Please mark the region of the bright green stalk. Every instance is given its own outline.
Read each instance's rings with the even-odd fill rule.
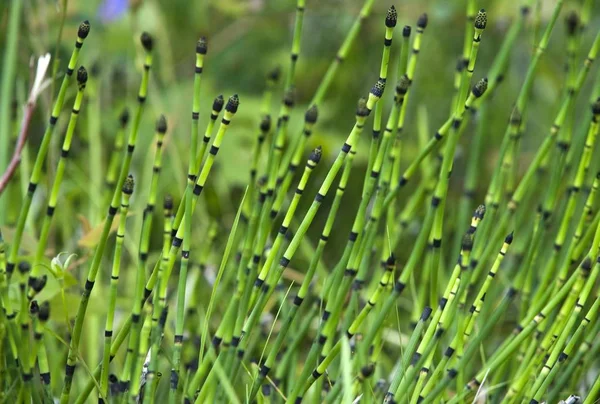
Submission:
[[[158,293],[154,293],[152,303],[153,309],[152,314],[151,351],[150,361],[146,378],[150,391],[154,391],[157,388],[158,380],[157,374],[158,370],[158,356],[167,315],[166,308],[161,313],[161,305],[159,304]],[[173,200],[168,194],[164,199],[163,208],[164,215],[162,256],[159,264],[158,285],[157,289],[160,289],[160,285],[164,282],[164,271],[167,260],[171,239],[171,235],[173,212]],[[144,403],[154,403],[154,396],[149,394],[144,394]]]
[[[203,53],[197,50],[196,71],[194,84],[195,86],[193,106],[193,127],[192,131],[188,173],[188,182],[185,203],[185,207],[183,223],[184,228],[183,235],[183,243],[181,253],[181,260],[179,277],[178,281],[177,298],[176,326],[175,330],[169,396],[169,403],[174,404],[177,398],[176,397],[179,382],[180,370],[181,350],[183,343],[183,336],[185,309],[185,297],[187,277],[191,244],[193,203],[191,195],[194,190],[194,185],[195,175],[199,169],[195,163],[197,135],[197,119],[199,115],[199,98],[200,74],[202,67],[202,63]],[[203,52],[206,53],[206,46]]]
[[[43,289],[46,283],[46,277],[40,277],[40,273],[42,267],[41,263],[47,244],[49,232],[56,206],[64,174],[75,129],[81,106],[88,76],[85,68],[80,67],[77,73],[78,91],[74,101],[73,108],[63,143],[62,149],[50,195],[40,234],[33,264],[33,268],[29,276],[28,284],[29,288],[27,295],[30,301]]]
[[[383,93],[384,84],[382,81],[378,81],[369,94],[368,101],[360,100],[356,116],[356,121],[352,130],[346,140],[336,159],[330,168],[315,198],[293,238],[280,260],[279,264],[273,273],[266,281],[261,282],[258,278],[254,285],[256,289],[260,289],[256,303],[243,327],[241,343],[239,350],[245,350],[250,338],[250,333],[255,326],[261,313],[274,290],[275,286],[293,257],[300,243],[300,239],[303,238],[307,231],[328,192],[344,161],[350,151],[355,145],[360,134],[364,126],[364,122]]]
[[[494,326],[506,309],[510,303],[516,296],[517,290],[513,288],[509,288],[502,299],[502,301],[496,306],[491,315],[487,320],[485,325],[479,333],[475,337],[468,347],[460,361],[454,367],[449,369],[440,383],[434,388],[432,392],[420,402],[424,404],[429,404],[437,400],[438,397],[457,375],[466,365],[478,351],[481,341],[488,336]],[[463,397],[458,395],[453,398],[455,399],[448,401],[454,404]]]
[[[108,376],[110,372],[109,368],[110,354],[110,348],[112,340],[113,328],[115,311],[116,307],[117,291],[120,272],[122,251],[126,228],[127,215],[129,208],[129,202],[134,186],[133,176],[129,176],[124,183],[122,189],[122,193],[119,214],[119,226],[117,231],[114,256],[111,274],[110,287],[107,314],[104,335],[104,347],[102,363],[102,370],[100,380],[101,389],[98,394],[98,399],[99,403],[104,403],[108,401]]]
[[[129,119],[129,112],[127,108],[124,108],[119,117],[119,128],[117,129],[107,170],[105,181],[106,188],[103,206],[103,208],[109,205],[116,182],[119,166],[119,159],[123,153],[123,149],[125,137],[125,132]]]
[[[381,80],[386,81],[388,73],[388,68],[393,37],[393,30],[397,23],[397,13],[395,7],[392,5],[387,12],[385,20],[385,26],[384,43],[379,75]],[[378,103],[375,108],[375,112],[373,120],[373,128],[368,163],[366,173],[370,173],[379,147],[379,137],[381,130],[381,124],[383,111],[383,107],[382,103]],[[367,186],[369,176],[365,175],[363,186],[363,195],[364,197]]]
[[[112,223],[118,207],[120,191],[128,174],[137,139],[138,129],[146,98],[149,78],[149,73],[152,63],[152,39],[149,34],[143,33],[140,40],[146,51],[143,74],[138,95],[138,106],[129,138],[127,150],[122,164],[118,182],[104,223],[101,236],[88,272],[83,294],[78,308],[75,326],[70,343],[65,372],[65,378],[60,400],[61,404],[68,404],[79,346],[84,319],[90,297],[100,265]]]
[[[146,311],[144,323],[143,323],[140,337],[140,341],[136,360],[134,365],[132,379],[132,384],[130,396],[130,402],[137,402],[140,394],[140,382],[141,376],[148,350],[149,340],[151,328],[151,317],[150,308],[146,306]],[[150,391],[145,394],[152,394]]]
[[[356,118],[356,122],[353,128],[336,159],[332,165],[317,194],[311,206],[302,221],[290,244],[284,253],[276,270],[272,278],[274,281],[278,281],[286,267],[288,266],[299,245],[300,241],[304,236],[322,203],[332,184],[335,177],[341,168],[346,157],[356,142],[366,119],[383,92],[383,83],[378,81],[369,94],[369,99],[365,102],[359,104]],[[262,311],[267,300],[273,292],[275,285],[267,283],[265,288],[262,287],[263,282],[254,283],[256,288],[262,288],[258,300],[252,312],[243,329],[243,334],[246,335],[255,325],[259,315]]]
[[[33,169],[31,173],[29,186],[26,194],[22,202],[19,216],[13,240],[7,262],[7,273],[10,278],[15,266],[25,225],[34,194],[41,177],[45,158],[49,149],[50,141],[54,133],[55,126],[63,106],[65,95],[78,59],[80,51],[85,39],[89,33],[90,26],[88,21],[84,21],[79,27],[76,42],[64,77],[57,97],[55,101],[51,116],[38,151]],[[10,95],[2,99],[7,101],[13,98]],[[10,86],[3,86],[4,91]],[[9,139],[8,133],[3,138]],[[10,62],[5,60],[5,64]],[[4,101],[2,105],[7,104]]]
[[[87,127],[89,178],[89,204],[88,219],[92,227],[96,226],[100,218],[100,209],[104,208],[101,204],[101,199],[94,198],[93,195],[102,195],[102,173],[104,172],[103,163],[103,152],[101,134],[102,127],[100,95],[100,88],[98,78],[92,66],[89,83],[88,100],[88,106],[86,109]]]
[[[156,201],[156,197],[159,179],[162,168],[163,144],[165,135],[167,131],[167,120],[162,114],[156,122],[156,150],[153,163],[150,191],[148,197],[147,205],[144,211],[139,243],[139,252],[134,290],[134,301],[132,309],[133,332],[129,337],[128,348],[123,369],[121,383],[129,389],[130,378],[136,363],[135,359],[138,352],[139,336],[141,331],[142,323],[141,319],[143,302],[148,298],[150,291],[144,289],[149,243],[152,226],[153,213]]]
[[[252,400],[258,392],[261,385],[275,363],[280,349],[293,322],[300,307],[306,298],[319,261],[320,261],[331,231],[347,185],[356,151],[352,149],[345,161],[343,170],[334,199],[315,252],[312,258],[302,284],[293,301],[293,305],[287,313],[286,317],[274,343],[271,347],[264,363],[261,367],[257,377],[253,382],[252,390],[248,400]]]

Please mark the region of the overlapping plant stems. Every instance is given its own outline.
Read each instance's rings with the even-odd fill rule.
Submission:
[[[546,49],[553,29],[563,4],[562,0],[556,4],[551,18],[537,47],[533,58],[529,65],[524,82],[520,90],[501,144],[497,163],[492,175],[486,196],[485,203],[489,208],[488,215],[491,220],[482,227],[482,239],[492,241],[485,245],[481,242],[476,243],[474,250],[475,275],[473,279],[478,279],[482,269],[493,252],[493,245],[497,245],[501,240],[506,229],[508,222],[501,222],[503,226],[494,226],[494,237],[489,239],[491,229],[488,225],[497,221],[496,214],[501,201],[505,184],[509,183],[508,173],[513,172],[512,167],[518,152],[519,141],[526,113],[527,102],[538,64]],[[531,177],[541,162],[540,160],[534,168],[532,164],[510,198],[518,203],[522,198],[523,184],[526,179]],[[522,13],[527,13],[529,9],[528,4],[522,9]]]
[[[153,211],[156,202],[158,183],[162,167],[163,144],[165,135],[167,131],[167,122],[165,116],[161,115],[156,122],[156,149],[153,164],[151,181],[147,204],[142,219],[142,224],[139,243],[139,252],[136,264],[137,270],[135,275],[134,294],[134,298],[131,312],[132,314],[132,331],[129,336],[128,346],[124,364],[122,370],[120,385],[120,394],[124,394],[130,390],[130,383],[133,379],[133,388],[138,381],[132,377],[137,366],[136,359],[140,342],[139,338],[142,325],[142,307],[143,303],[148,297],[148,291],[144,291],[144,285],[146,281],[146,267],[148,256],[149,239],[152,226]],[[133,395],[135,388],[131,389]]]
[[[54,180],[42,226],[33,264],[33,270],[29,271],[30,265],[24,262],[19,264],[19,269],[23,275],[19,282],[21,309],[21,313],[27,313],[29,309],[29,302],[40,292],[44,289],[47,281],[47,275],[40,276],[42,265],[42,260],[48,239],[50,227],[57,203],[58,195],[64,174],[72,140],[81,106],[88,76],[84,67],[80,67],[77,72],[78,89],[65,136]],[[22,333],[21,340],[24,352],[28,352],[30,316],[22,315],[20,319],[20,326]],[[36,338],[33,359],[31,366],[34,366],[38,351],[42,358],[46,358],[46,348]],[[24,363],[26,369],[29,363]]]
[[[218,131],[214,139],[206,159],[195,181],[189,202],[191,209],[189,213],[190,217],[190,222],[198,199],[205,185],[213,166],[225,134],[239,106],[239,99],[237,95],[233,95],[229,99],[225,107],[225,111]],[[175,264],[176,258],[181,247],[184,237],[184,231],[180,226],[172,240],[167,257],[162,270],[161,284],[158,289],[159,297],[159,303],[162,311],[166,305],[168,280]],[[146,289],[150,289],[155,285],[146,285]],[[182,224],[185,229],[185,214]]]
[[[391,6],[387,12],[385,20],[385,26],[384,43],[380,67],[379,78],[385,82],[387,79],[389,62],[393,37],[393,30],[397,23],[397,13],[395,7]],[[367,166],[367,172],[371,172],[379,146],[379,138],[381,131],[381,124],[383,111],[381,103],[378,103],[375,108],[375,113],[373,119],[373,129],[369,152],[369,156]],[[367,186],[369,176],[365,176],[363,187],[363,195]]]
[[[383,137],[379,146],[377,155],[373,163],[353,225],[341,259],[334,268],[329,285],[338,285],[337,289],[331,286],[320,328],[314,341],[303,371],[295,386],[294,391],[289,399],[294,400],[298,397],[302,397],[312,383],[324,372],[309,374],[310,368],[314,362],[316,355],[321,354],[326,341],[332,339],[338,322],[342,313],[344,298],[348,292],[357,274],[360,261],[359,252],[360,243],[363,236],[363,231],[367,208],[379,178],[383,164],[386,159],[388,147],[392,139],[392,133],[397,123],[398,110],[402,99],[401,91],[405,92],[406,88],[396,86],[395,101],[387,122]],[[327,368],[328,364],[339,351],[341,345],[337,344],[332,349],[329,361],[321,362],[322,368]],[[311,352],[315,358],[311,359]]]
[[[47,126],[39,148],[31,175],[27,192],[22,203],[16,228],[6,266],[7,273],[10,278],[15,266],[25,225],[29,212],[35,191],[42,175],[42,168],[49,148],[50,142],[55,130],[56,123],[62,110],[66,92],[78,60],[79,54],[84,42],[90,31],[90,26],[88,21],[84,21],[79,27],[76,42],[68,64],[67,69],[58,94]],[[26,301],[24,295],[21,300]]]
[[[196,48],[196,62],[194,80],[194,86],[192,110],[192,127],[191,131],[188,173],[188,181],[185,200],[185,210],[183,222],[184,229],[183,234],[183,245],[181,251],[181,260],[177,294],[177,304],[176,327],[175,331],[169,395],[169,402],[173,404],[176,400],[176,395],[179,382],[181,351],[183,340],[183,333],[185,309],[185,288],[190,256],[192,225],[193,200],[194,184],[199,168],[199,163],[196,163],[196,152],[198,137],[198,125],[200,105],[200,87],[204,56],[207,52],[206,40],[202,37],[198,42]],[[209,152],[215,157],[220,144],[213,144],[214,149]],[[198,157],[203,158],[203,153]]]
[[[314,106],[321,102],[338,69],[340,64],[346,56],[355,39],[358,34],[363,21],[370,12],[374,0],[367,0],[364,5],[359,16],[352,27],[349,33],[337,54],[335,61],[331,64],[314,97],[310,104]],[[287,166],[287,162],[291,160],[292,153],[293,153],[298,149],[297,145],[301,142],[302,137],[300,136],[293,143],[293,147],[289,148],[285,156],[283,156],[280,174]],[[235,344],[240,337],[237,337],[234,333],[232,340]],[[268,167],[268,173],[273,172]],[[240,324],[236,324],[236,328],[238,328]],[[253,234],[252,230],[249,234]],[[238,318],[242,318],[240,315]],[[237,366],[239,367],[239,362]]]
[[[250,400],[256,395],[262,383],[269,373],[272,366],[275,364],[277,356],[284,342],[288,332],[295,319],[299,309],[306,298],[318,264],[321,259],[331,231],[347,185],[356,151],[352,149],[344,162],[344,166],[335,196],[317,246],[299,290],[294,298],[292,306],[287,313],[286,317],[274,343],[272,344],[264,362],[259,365],[261,365],[257,377],[253,382]]]
[[[38,243],[35,254],[31,273],[29,274],[27,296],[29,300],[33,299],[45,286],[47,280],[45,275],[40,278],[41,264],[46,247],[50,228],[55,210],[69,155],[71,145],[83,99],[87,78],[87,71],[82,66],[77,71],[78,91],[74,103],[61,151],[61,155],[59,159],[47,206],[46,213],[43,220]]]
[[[119,126],[117,130],[110,155],[110,158],[107,167],[105,182],[105,188],[102,206],[103,208],[107,207],[110,203],[115,184],[116,182],[119,169],[119,159],[123,153],[123,149],[125,142],[125,136],[126,130],[130,117],[129,110],[125,107],[119,116]]]
[[[482,33],[486,26],[487,18],[485,11],[481,9],[474,20],[474,34],[468,63],[462,76],[458,99],[458,105],[453,115],[452,126],[448,140],[446,144],[438,181],[432,197],[431,204],[435,212],[435,217],[429,240],[431,256],[429,260],[431,285],[430,296],[437,296],[438,280],[437,276],[440,263],[444,213],[446,196],[448,189],[449,178],[451,173],[455,150],[459,140],[461,124],[466,110],[470,108],[475,99],[480,97],[486,92],[488,80],[484,79],[478,83],[467,97],[476,61]]]
[[[119,222],[116,237],[115,249],[110,280],[110,285],[107,315],[104,332],[104,348],[102,362],[102,371],[100,379],[100,389],[98,393],[98,401],[102,403],[108,401],[108,383],[109,375],[110,347],[112,339],[115,310],[116,308],[117,291],[120,273],[123,242],[125,237],[127,217],[129,207],[129,203],[134,187],[134,181],[132,176],[128,176],[123,185],[121,200],[119,211]]]
[[[112,223],[118,209],[121,189],[128,174],[137,139],[139,125],[146,100],[150,69],[152,65],[152,49],[153,41],[149,34],[143,33],[141,37],[141,42],[145,50],[144,69],[138,95],[138,104],[134,118],[119,176],[107,215],[104,220],[102,232],[87,274],[86,282],[77,313],[76,322],[70,343],[65,372],[65,379],[60,400],[62,404],[66,404],[69,400],[79,345],[85,314],[100,265]]]

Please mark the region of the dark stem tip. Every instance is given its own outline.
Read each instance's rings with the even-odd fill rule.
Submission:
[[[31,266],[29,262],[27,261],[21,261],[18,265],[18,270],[23,274],[28,273],[31,268]]]
[[[397,23],[397,16],[398,18],[397,12],[395,6],[392,5],[388,10],[386,16],[385,23],[386,27],[391,28],[395,27]]]
[[[378,80],[372,88],[370,92],[371,92],[371,94],[379,98],[382,96],[385,89],[385,81],[381,79],[378,79]]]
[[[196,47],[196,53],[198,53],[204,55],[207,53],[207,41],[206,37],[202,36],[197,42]]]
[[[80,85],[85,85],[88,79],[88,73],[84,66],[80,66],[77,72],[77,80]]]
[[[223,95],[219,95],[214,99],[212,109],[217,112],[219,112],[223,109],[224,103],[224,99]]]
[[[411,33],[411,26],[407,25],[403,27],[403,29],[402,33],[403,37],[409,37]]]
[[[428,23],[428,17],[427,13],[424,13],[420,15],[417,21],[417,26],[420,28],[425,29]]]
[[[565,22],[568,36],[572,36],[576,34],[579,26],[580,25],[580,21],[578,13],[574,10],[570,11],[565,18]]]
[[[314,104],[306,111],[305,116],[305,122],[308,123],[312,124],[316,123],[316,122],[318,118],[318,110],[317,106]]]
[[[38,303],[37,300],[32,300],[29,306],[29,311],[30,315],[35,316],[37,316],[39,313],[40,308]]]
[[[514,236],[514,231],[512,231],[506,236],[505,241],[505,243],[510,244],[512,243]]]
[[[145,50],[149,52],[152,51],[153,45],[153,40],[152,36],[148,33],[144,31],[141,35],[140,39],[143,46]]]
[[[230,113],[234,114],[236,113],[239,106],[240,101],[239,100],[238,94],[233,94],[228,100],[226,107],[225,106],[226,111],[230,112]]]
[[[78,31],[78,37],[81,39],[85,39],[88,35],[90,31],[91,26],[88,20],[84,20],[79,26]]]
[[[269,115],[265,115],[262,119],[260,125],[260,130],[265,133],[269,131],[271,126],[271,116]]]
[[[322,148],[321,146],[317,146],[311,153],[309,157],[309,160],[313,161],[316,165],[317,164],[320,162],[322,155]]]
[[[166,118],[162,113],[157,120],[156,125],[156,130],[157,132],[162,134],[166,133],[167,129],[167,120]]]
[[[479,80],[474,86],[472,91],[474,96],[478,98],[482,96],[485,92],[486,91],[488,86],[488,82],[487,78],[482,78],[484,79]]]
[[[131,194],[133,193],[134,185],[134,179],[132,175],[130,174],[129,174],[123,183],[122,192],[126,194]]]
[[[44,301],[40,306],[39,308],[38,317],[40,321],[44,322],[48,320],[50,315],[50,305],[48,301]]]
[[[359,116],[364,117],[369,115],[369,111],[367,107],[367,102],[366,98],[362,97],[358,100],[358,102],[356,111],[356,115]]]
[[[484,9],[480,9],[475,18],[474,22],[474,26],[476,29],[480,29],[482,30],[486,28],[487,20],[487,14],[485,10]]]

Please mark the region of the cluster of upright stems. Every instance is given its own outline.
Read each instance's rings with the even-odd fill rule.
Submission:
[[[176,198],[162,192],[163,153],[170,133],[166,116],[157,117],[148,181],[134,181],[132,164],[140,130],[152,75],[154,39],[148,32],[140,35],[141,77],[133,114],[124,110],[107,160],[103,196],[93,202],[105,209],[91,250],[75,275],[81,296],[74,307],[65,303],[66,264],[56,257],[48,268],[48,251],[63,180],[69,178],[69,153],[88,80],[88,71],[77,63],[91,24],[82,22],[26,187],[13,196],[21,208],[7,242],[0,235],[1,367],[3,398],[26,402],[195,402],[314,402],[465,403],[481,397],[493,403],[594,402],[600,397],[599,338],[600,213],[597,198],[600,181],[596,140],[600,127],[600,73],[596,78],[585,112],[579,98],[600,47],[600,30],[587,50],[583,50],[594,1],[583,0],[580,11],[566,14],[566,72],[555,115],[532,159],[521,165],[520,141],[526,135],[534,81],[565,0],[557,0],[546,27],[534,20],[535,47],[498,146],[489,140],[494,94],[507,72],[513,47],[523,38],[534,0],[524,0],[486,74],[478,66],[478,54],[486,39],[487,13],[472,0],[467,0],[463,51],[457,61],[448,117],[431,136],[423,98],[417,106],[412,94],[415,80],[438,80],[417,63],[429,21],[426,13],[402,29],[400,41],[392,42],[399,15],[393,5],[386,14],[379,76],[367,94],[358,100],[353,122],[347,122],[348,134],[337,153],[319,146],[307,152],[326,97],[375,2],[366,1],[307,107],[300,131],[290,125],[306,2],[297,0],[290,58],[284,74],[277,68],[267,75],[254,147],[250,152],[249,179],[233,221],[221,230],[214,219],[199,232],[198,217],[208,218],[203,190],[216,180],[211,173],[241,103],[238,95],[215,97],[209,112],[201,110],[201,82],[209,45],[204,37],[196,45],[189,147],[187,179]],[[50,186],[41,196],[48,206],[31,226],[31,208],[73,75],[78,83],[56,168],[47,174]],[[51,312],[46,287],[59,281],[66,318]],[[352,228],[340,252],[328,246],[329,236],[349,218]],[[130,200],[145,197],[138,226],[132,226]],[[343,204],[346,187],[360,187],[358,200]],[[368,163],[364,177],[352,166],[358,154]],[[495,149],[494,167],[488,177],[482,161]],[[306,235],[318,223],[324,223],[316,241]],[[277,113],[272,115],[272,95],[282,93]],[[26,246],[24,235],[33,231],[37,244]],[[372,129],[368,145],[360,139],[367,125]],[[407,142],[419,145],[416,153],[404,152]],[[456,151],[468,144],[464,164]],[[93,308],[98,293],[105,308]],[[200,120],[207,123],[200,136]],[[163,240],[158,249],[151,240]]]

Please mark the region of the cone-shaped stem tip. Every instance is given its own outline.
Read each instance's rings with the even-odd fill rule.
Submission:
[[[80,39],[85,39],[88,35],[90,31],[91,26],[88,20],[84,20],[79,26],[78,30],[78,34],[77,34]]]
[[[510,244],[512,243],[514,236],[514,231],[512,231],[506,236],[505,241],[505,243]]]
[[[140,40],[145,50],[149,52],[152,51],[153,45],[153,40],[152,36],[148,33],[144,31],[141,35]]]
[[[370,92],[371,92],[371,94],[377,97],[381,97],[382,96],[385,89],[385,85],[386,85],[385,81],[381,79],[378,79],[378,80],[372,88]]]
[[[50,306],[48,301],[45,301],[40,305],[39,310],[38,317],[40,321],[45,322],[49,319],[50,313]]]
[[[474,27],[477,29],[485,29],[487,24],[487,14],[485,10],[484,9],[480,9],[475,18],[474,23]]]
[[[237,94],[233,94],[228,100],[226,107],[226,111],[230,112],[231,114],[236,113],[240,103],[239,98]]]
[[[366,98],[360,98],[358,101],[356,113],[357,117],[358,116],[364,117],[369,115],[369,111],[367,107],[367,102]]]
[[[319,146],[312,151],[309,157],[309,160],[313,161],[316,165],[317,164],[320,162],[322,155],[322,148],[323,147]]]
[[[474,96],[478,98],[482,96],[485,92],[486,91],[488,86],[488,82],[487,78],[482,78],[484,79],[479,80],[474,86],[472,91]]]
[[[306,112],[305,115],[305,119],[306,123],[315,124],[318,118],[318,110],[317,106],[313,104]]]
[[[396,26],[397,22],[397,12],[395,6],[392,5],[388,10],[386,16],[385,23],[386,27],[392,28]]]
[[[134,179],[132,175],[130,173],[123,183],[122,192],[129,195],[133,193],[134,187]]]
[[[420,15],[417,21],[417,26],[420,28],[425,29],[428,23],[428,17],[427,13],[424,13]]]
[[[165,116],[161,114],[157,120],[156,125],[156,130],[157,132],[162,134],[166,133],[167,129],[167,121]]]
[[[474,216],[482,220],[484,217],[486,210],[486,209],[485,205],[482,204],[478,206],[475,211]]]
[[[219,112],[223,109],[224,103],[224,99],[223,95],[219,95],[214,99],[212,109],[217,112]]]
[[[84,66],[80,66],[77,72],[77,80],[80,85],[82,85],[86,83],[88,79],[88,73]]]
[[[260,124],[260,130],[265,133],[269,131],[271,126],[271,119],[270,115],[265,115],[262,120]]]
[[[575,10],[570,11],[565,18],[565,22],[568,36],[574,36],[577,32],[580,22],[579,16]]]
[[[198,53],[204,55],[207,53],[207,41],[206,37],[202,36],[197,42],[196,47],[196,53]]]

